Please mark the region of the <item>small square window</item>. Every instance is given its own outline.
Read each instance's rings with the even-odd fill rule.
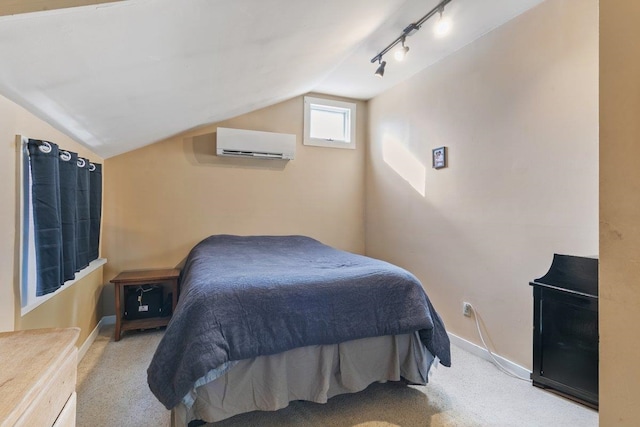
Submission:
[[[311,97],[304,97],[304,138],[303,143],[306,145],[341,148],[355,149],[355,140],[356,104],[347,102]]]

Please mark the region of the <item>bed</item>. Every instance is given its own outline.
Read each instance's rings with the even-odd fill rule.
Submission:
[[[404,269],[382,261],[338,250],[305,236],[248,236],[214,235],[203,240],[192,249],[182,270],[179,302],[147,371],[149,387],[163,405],[172,411],[172,425],[185,426],[193,419],[215,422],[251,410],[277,410],[294,400],[307,400],[323,403],[337,394],[361,391],[373,382],[404,381],[417,384],[426,384],[431,365],[438,362],[450,367],[449,340],[442,322],[417,278]]]

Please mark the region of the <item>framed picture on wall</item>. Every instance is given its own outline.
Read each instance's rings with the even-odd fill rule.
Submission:
[[[446,147],[442,146],[444,147],[439,147],[432,150],[432,167],[436,169],[445,168],[447,165],[447,152]]]

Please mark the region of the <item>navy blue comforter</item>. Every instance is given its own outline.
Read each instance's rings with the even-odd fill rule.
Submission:
[[[449,340],[442,321],[433,308],[419,281],[410,273],[392,264],[334,249],[308,237],[298,236],[261,236],[245,237],[215,234],[192,248],[183,270],[179,303],[148,369],[148,383],[155,396],[169,409],[178,404],[200,378],[223,363],[282,352],[301,346],[331,344],[367,337],[408,333],[417,330],[427,348],[446,366],[450,366]]]

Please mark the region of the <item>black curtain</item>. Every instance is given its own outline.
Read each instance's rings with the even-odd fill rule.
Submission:
[[[78,158],[78,154],[66,151],[61,151],[59,158],[59,163],[62,222],[63,253],[64,267],[64,280],[70,280],[75,278],[75,273],[77,270],[76,255],[76,209],[75,209],[77,198],[76,185],[78,170],[77,164]]]
[[[57,144],[40,141],[29,140],[28,147],[30,158],[32,189],[32,205],[34,220],[34,234],[36,254],[37,296],[41,296],[55,291],[64,283],[61,208],[59,163],[58,159],[59,155]]]
[[[101,165],[91,163],[86,159],[81,158],[75,153],[59,149],[56,144],[46,141],[29,139],[28,146],[32,185],[31,189],[36,253],[37,286],[36,295],[40,296],[53,292],[69,280],[75,278],[75,273],[81,270],[98,257],[101,212],[102,180]]]
[[[101,221],[102,197],[102,164],[92,163],[90,165],[90,220],[89,247],[89,262],[90,262],[98,258],[99,254],[100,227]]]
[[[77,167],[78,172],[77,177],[76,191],[77,195],[76,208],[76,266],[79,270],[89,265],[89,248],[90,226],[90,208],[89,195],[90,181],[89,160],[82,158],[78,158]]]

